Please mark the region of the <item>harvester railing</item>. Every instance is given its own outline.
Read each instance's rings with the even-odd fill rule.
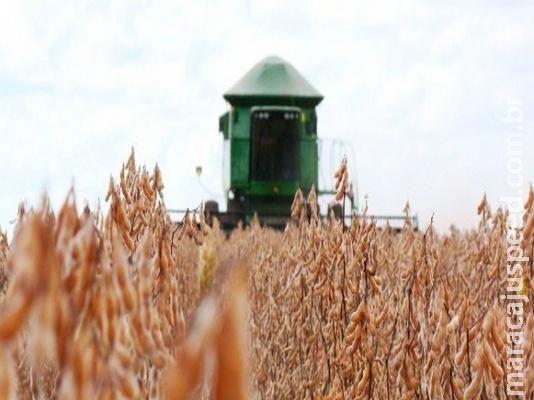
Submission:
[[[351,222],[351,218],[363,219],[368,222],[375,222],[380,228],[388,225],[397,230],[401,229],[407,218],[410,222],[412,227],[417,230],[418,228],[418,216],[386,215],[367,215],[359,214],[353,213],[338,217],[343,219],[348,226]],[[238,211],[222,211],[213,213],[213,214],[219,221],[223,230],[229,230],[236,226],[240,220],[246,224],[250,222],[254,216],[253,213]],[[275,227],[284,227],[291,218],[290,213],[272,212],[264,212],[258,215],[258,219],[260,223]],[[177,221],[178,223],[188,210],[172,209],[166,210],[171,214],[177,214],[181,216]],[[327,214],[320,214],[320,218],[326,218]]]

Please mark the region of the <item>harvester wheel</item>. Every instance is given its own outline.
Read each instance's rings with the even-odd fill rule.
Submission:
[[[219,206],[217,201],[211,200],[209,200],[204,203],[204,215],[207,223],[211,226],[213,222],[213,216],[216,216],[219,212]]]
[[[335,203],[328,206],[328,218],[333,211],[334,217],[335,219],[340,220],[343,218],[343,212],[341,204]]]
[[[237,199],[230,199],[232,200],[228,200],[227,206],[227,210],[231,213],[238,214],[244,213],[245,209],[245,204]]]

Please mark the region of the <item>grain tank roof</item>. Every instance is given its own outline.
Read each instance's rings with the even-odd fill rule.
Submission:
[[[281,58],[274,56],[270,56],[261,61],[257,64],[224,94],[224,98],[233,105],[248,105],[272,103],[308,106],[315,106],[320,103],[323,97],[293,66]]]

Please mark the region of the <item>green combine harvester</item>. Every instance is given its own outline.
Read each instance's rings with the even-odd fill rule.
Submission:
[[[271,56],[258,63],[224,94],[224,98],[230,105],[230,110],[219,118],[219,129],[223,137],[223,149],[224,187],[227,211],[221,212],[217,201],[211,200],[204,202],[204,210],[208,216],[216,216],[225,231],[230,231],[241,221],[247,225],[256,214],[262,224],[282,229],[290,218],[290,209],[296,190],[300,188],[306,196],[314,186],[318,196],[334,194],[333,188],[327,189],[319,188],[319,157],[316,107],[324,98],[294,67],[279,57]],[[331,206],[334,213],[338,218],[343,218],[340,205]],[[403,220],[402,216],[381,216],[374,219]],[[350,200],[350,215],[357,211],[354,200]],[[330,172],[331,179],[334,171]]]
[[[230,110],[221,116],[219,122],[219,129],[224,139],[224,186],[227,202],[227,212],[218,216],[223,227],[234,226],[238,220],[248,221],[256,212],[261,222],[271,226],[286,226],[294,195],[299,187],[306,194],[313,186],[318,187],[318,155],[316,107],[324,97],[314,88],[288,63],[277,57],[268,57],[256,65],[240,80],[225,93],[224,97],[231,106]],[[207,202],[206,207],[210,212],[209,208],[215,205],[211,202]]]

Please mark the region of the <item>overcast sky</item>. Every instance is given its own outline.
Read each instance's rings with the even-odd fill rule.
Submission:
[[[525,189],[534,176],[534,2],[529,0],[465,2],[371,1],[263,1],[254,3],[243,1],[16,1],[0,0],[0,227],[10,230],[21,199],[35,205],[45,189],[57,207],[74,181],[78,201],[86,199],[91,206],[104,197],[110,173],[116,176],[133,145],[139,163],[159,164],[163,173],[167,206],[177,208],[196,206],[201,200],[217,195],[222,203],[222,138],[218,131],[218,116],[228,109],[221,94],[264,56],[276,54],[291,62],[325,97],[318,110],[320,137],[344,139],[353,145],[360,199],[367,193],[372,213],[399,213],[408,198],[423,225],[435,211],[437,226],[444,230],[452,223],[465,228],[476,224],[476,206],[485,191],[494,205],[500,197],[516,194],[506,184],[506,133],[517,131],[515,125],[499,122],[507,113],[506,96],[523,100]],[[206,193],[195,174],[195,165],[203,165],[202,183],[213,193]]]

